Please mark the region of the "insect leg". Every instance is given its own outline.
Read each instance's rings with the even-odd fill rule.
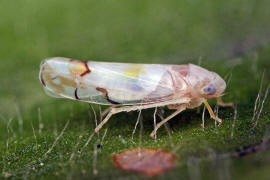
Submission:
[[[222,123],[222,120],[220,118],[216,117],[211,107],[207,101],[206,99],[204,102],[204,103],[206,107],[207,108],[211,118],[215,120],[220,124]]]
[[[117,106],[118,105],[113,105],[113,106],[106,108],[100,115],[100,117],[101,121],[104,117],[105,116],[110,112],[112,108],[116,108]]]
[[[102,127],[109,119],[112,115],[118,113],[114,111],[117,109],[115,108],[111,108],[109,112],[108,112],[106,117],[104,117],[106,118],[102,120],[99,125],[95,128],[95,132],[98,133],[98,132]]]
[[[104,120],[95,128],[95,129],[96,134],[109,119],[113,114],[116,114],[122,112],[127,112],[139,110],[158,107],[169,105],[172,104],[184,103],[186,101],[182,100],[181,101],[177,101],[171,102],[172,101],[164,102],[149,104],[145,104],[130,106],[118,107],[120,108],[111,107],[111,108]],[[184,99],[187,101],[190,99]]]
[[[185,110],[186,109],[186,105],[180,105],[177,110],[178,111],[176,111],[172,114],[157,124],[155,128],[150,135],[153,139],[154,138],[157,130],[165,123],[174,117],[178,114]]]
[[[167,105],[167,108],[171,110],[175,110],[179,109],[179,104],[177,105],[178,104],[174,104],[172,105]]]
[[[122,112],[127,112],[139,110],[144,109],[155,107],[155,104],[147,104],[149,105],[145,105],[129,106],[117,108],[115,107],[110,107],[109,112],[108,110],[107,115],[100,123],[95,129],[96,134],[109,119],[113,114],[116,114]]]
[[[219,106],[226,107],[230,107],[234,108],[234,104],[231,102],[227,103],[223,102],[222,98],[220,97],[217,98],[217,103]]]

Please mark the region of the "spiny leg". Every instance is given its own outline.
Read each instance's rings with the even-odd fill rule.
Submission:
[[[110,112],[112,108],[116,108],[118,105],[115,105],[111,106],[107,108],[103,111],[102,112],[100,115],[100,119],[103,120],[104,116],[105,116]]]
[[[110,118],[113,114],[116,114],[124,111],[126,112],[138,110],[146,108],[148,107],[144,107],[148,105],[146,105],[141,105],[137,106],[128,106],[124,107],[116,108],[116,106],[112,106],[112,107],[108,109],[107,115],[100,123],[95,129],[95,132],[98,133],[98,132],[102,127],[105,123],[107,123]]]
[[[174,117],[178,114],[185,110],[186,109],[186,105],[180,105],[177,110],[178,111],[176,111],[172,114],[166,118],[162,120],[162,121],[157,124],[155,128],[150,135],[153,139],[154,138],[156,134],[156,131],[165,123]]]
[[[111,108],[109,112],[108,112],[106,117],[104,117],[106,118],[102,120],[95,129],[95,131],[97,134],[102,127],[109,119],[112,115],[118,113],[114,111],[117,110],[115,108]]]
[[[230,102],[227,103],[223,102],[222,98],[220,97],[218,97],[217,100],[217,105],[224,107],[230,107],[234,108],[234,103]]]
[[[113,114],[116,114],[122,112],[127,112],[139,110],[150,108],[152,108],[158,106],[158,105],[161,106],[168,105],[165,103],[159,103],[161,104],[156,105],[158,104],[148,104],[144,105],[128,106],[120,107],[118,108],[112,107],[108,110],[110,110],[107,114],[107,115],[104,120],[101,121],[99,125],[95,128],[95,130],[96,134],[109,119]]]
[[[220,118],[216,117],[216,116],[213,111],[211,107],[207,101],[206,99],[204,102],[204,103],[206,107],[207,108],[211,118],[215,120],[220,124],[222,123],[222,120]]]

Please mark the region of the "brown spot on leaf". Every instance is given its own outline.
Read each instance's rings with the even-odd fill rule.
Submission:
[[[120,153],[113,156],[113,160],[115,164],[115,165],[124,170],[129,171],[135,171],[144,174],[148,176],[152,176],[160,174],[168,170],[173,168],[174,163],[175,159],[174,155],[166,151],[159,151],[154,149],[138,148],[139,149],[134,149],[125,151]]]

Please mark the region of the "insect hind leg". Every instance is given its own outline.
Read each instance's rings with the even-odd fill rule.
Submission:
[[[102,120],[99,125],[95,128],[95,132],[98,133],[99,131],[106,122],[108,122],[108,121],[112,115],[117,113],[116,111],[115,113],[115,108],[113,108],[108,112],[110,113],[105,113],[108,115],[105,117],[106,118]]]
[[[104,113],[101,114],[105,115],[107,114],[107,115],[100,123],[95,129],[95,132],[98,133],[98,131],[102,128],[104,124],[106,124],[112,115],[122,112],[128,112],[138,110],[149,108],[153,106],[154,105],[139,105],[137,106],[127,106],[116,108],[118,106],[113,106],[105,110]]]
[[[113,106],[108,110],[110,110],[104,120],[101,121],[99,125],[95,128],[95,132],[97,133],[102,127],[105,123],[107,123],[111,116],[118,113],[123,112],[127,112],[139,110],[151,108],[159,107],[168,105],[173,104],[183,103],[185,101],[181,100],[181,102],[175,101],[176,102],[167,101],[169,102],[164,102],[148,104],[143,104],[131,106],[125,106],[117,108],[114,106]]]
[[[177,109],[177,111],[176,111],[166,118],[162,120],[162,121],[158,123],[150,135],[150,137],[154,138],[156,134],[156,132],[161,126],[174,117],[186,109],[186,105],[179,105]]]
[[[118,105],[114,105],[110,107],[105,109],[100,115],[100,120],[102,121],[106,115],[110,112],[112,108],[116,108],[117,106]]]

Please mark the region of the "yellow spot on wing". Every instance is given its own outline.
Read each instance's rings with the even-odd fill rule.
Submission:
[[[138,77],[140,74],[145,72],[144,66],[139,64],[131,64],[124,72],[124,74],[130,77]]]

